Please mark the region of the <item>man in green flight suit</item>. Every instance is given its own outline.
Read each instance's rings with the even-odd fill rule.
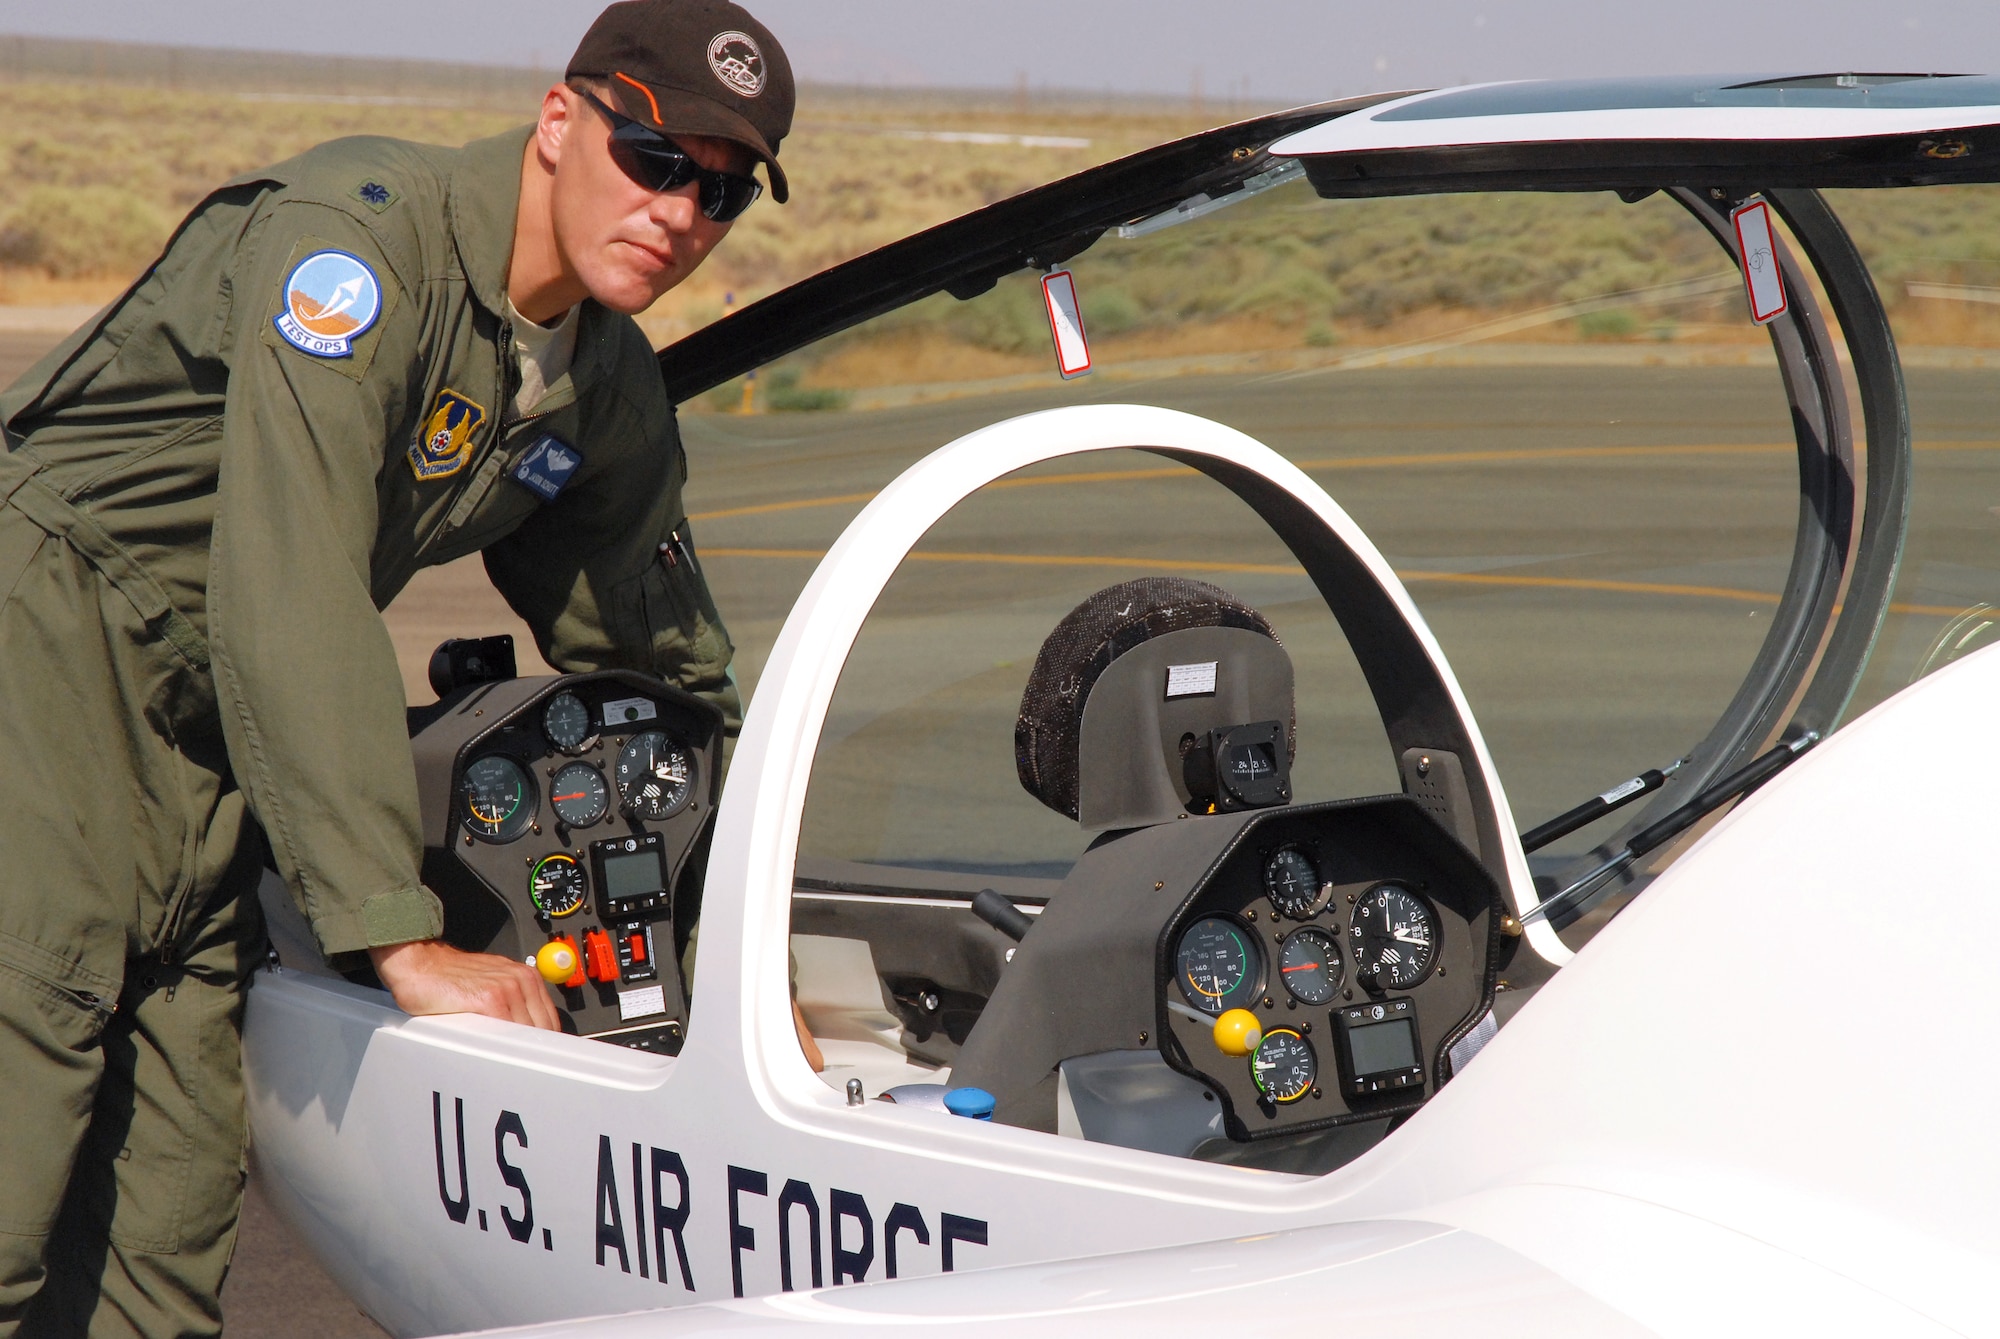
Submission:
[[[264,943],[254,890],[267,850],[335,963],[368,962],[409,1013],[472,1011],[553,1028],[556,1014],[540,977],[522,962],[445,947],[438,901],[420,884],[418,806],[398,665],[380,612],[419,568],[483,550],[489,574],[555,666],[573,672],[620,666],[655,672],[738,715],[727,636],[685,544],[684,457],[651,348],[630,317],[690,274],[759,192],[759,160],[779,201],[788,193],[776,159],[795,101],[789,64],[770,32],[726,0],[628,0],[601,14],[531,127],[453,151],[378,138],[341,140],[223,186],[198,206],[137,284],[0,398],[0,856],[0,1334],[214,1334],[242,1189],[245,1144],[239,1046],[244,985]]]

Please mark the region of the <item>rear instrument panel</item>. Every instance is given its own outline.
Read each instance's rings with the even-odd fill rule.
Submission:
[[[1200,1079],[1225,1100],[1236,1136],[1252,1138],[1387,1116],[1414,1109],[1448,1078],[1446,1052],[1490,1003],[1498,943],[1498,889],[1467,852],[1404,799],[1273,810],[1245,830],[1171,921],[1162,937],[1159,998],[1163,1053],[1172,1066]],[[1220,1048],[1215,1020],[1248,1010],[1262,1039],[1239,1057]]]
[[[421,725],[411,738],[423,808],[426,883],[445,902],[445,940],[468,950],[506,953],[531,962],[543,944],[565,938],[575,952],[576,970],[556,985],[567,1030],[666,1054],[678,1052],[686,1023],[686,999],[676,951],[674,892],[690,852],[710,818],[717,790],[722,719],[719,709],[648,676],[622,670],[514,680],[477,686],[413,715]]]

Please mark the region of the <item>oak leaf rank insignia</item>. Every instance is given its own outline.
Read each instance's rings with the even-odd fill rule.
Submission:
[[[350,194],[377,213],[383,212],[400,197],[393,189],[372,178],[370,178],[354,188]]]
[[[409,448],[408,457],[416,479],[432,480],[451,476],[462,469],[470,458],[473,436],[486,417],[486,410],[465,396],[447,388],[439,391],[415,441]]]

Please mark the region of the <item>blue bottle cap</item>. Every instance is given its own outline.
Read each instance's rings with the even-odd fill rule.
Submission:
[[[976,1087],[960,1087],[948,1090],[943,1099],[946,1109],[955,1115],[980,1120],[992,1120],[996,1101],[991,1093]]]

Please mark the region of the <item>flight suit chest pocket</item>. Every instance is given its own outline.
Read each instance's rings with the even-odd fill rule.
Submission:
[[[522,489],[505,487],[502,482],[512,460],[512,449],[507,443],[497,443],[478,464],[459,495],[453,501],[429,548],[431,560],[436,561],[473,552],[516,528],[535,511],[538,502]]]

